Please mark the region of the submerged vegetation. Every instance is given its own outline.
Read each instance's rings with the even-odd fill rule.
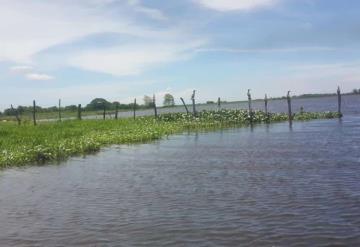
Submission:
[[[131,119],[108,120],[104,121],[94,120],[88,120],[84,121],[72,120],[60,122],[46,123],[41,123],[39,126],[25,125],[18,126],[13,123],[0,123],[0,168],[64,159],[74,155],[85,154],[98,151],[103,146],[114,144],[124,144],[139,143],[159,139],[170,134],[177,133],[188,130],[201,130],[248,125],[252,122],[257,123],[286,121],[288,118],[287,114],[266,114],[260,111],[254,111],[250,119],[248,111],[242,110],[220,110],[218,111],[207,111],[199,112],[196,117],[189,114],[181,113],[172,113],[160,115],[157,120],[152,117],[142,117],[135,120]],[[294,120],[306,120],[338,117],[338,113],[326,112],[324,113],[303,113],[294,115]]]

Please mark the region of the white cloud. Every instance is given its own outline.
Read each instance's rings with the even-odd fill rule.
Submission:
[[[20,65],[18,66],[9,67],[11,68],[9,69],[12,73],[19,74],[25,74],[31,72],[33,69],[33,67],[25,65]]]
[[[131,18],[131,12],[138,11],[158,19],[163,18],[161,12],[154,9],[145,8],[139,2],[134,2],[129,5],[133,8],[126,11],[126,5],[124,1],[106,0],[84,0],[72,1],[68,0],[56,1],[48,1],[34,0],[30,1],[20,0],[0,0],[0,61],[11,61],[21,63],[31,63],[34,55],[53,46],[71,42],[84,37],[88,35],[109,32],[142,36],[151,33],[149,29],[137,24]],[[112,7],[112,4],[117,4],[123,6],[118,8]]]
[[[87,51],[76,54],[68,60],[70,65],[86,70],[95,71],[120,76],[137,75],[147,69],[155,66],[161,64],[175,61],[188,58],[195,50],[198,47],[204,42],[200,41],[196,41],[191,43],[181,45],[172,43],[169,40],[169,43],[163,44],[156,43],[154,44],[143,44],[145,43],[124,46],[106,49],[100,49]]]
[[[196,52],[217,52],[236,53],[263,53],[282,52],[286,53],[297,52],[321,51],[333,51],[338,50],[340,49],[329,47],[322,47],[310,46],[308,47],[301,47],[281,48],[273,48],[253,49],[238,49],[222,47],[208,48],[201,48],[196,50]]]
[[[140,73],[148,67],[189,57],[194,50],[196,41],[188,45],[190,38],[186,32],[175,27],[149,27],[145,24],[141,24],[137,15],[141,14],[156,20],[166,20],[167,18],[161,11],[144,6],[139,0],[79,0],[74,2],[69,0],[55,1],[49,1],[35,0],[31,1],[19,0],[0,0],[0,61],[10,61],[20,64],[30,64],[36,67],[47,68],[52,70],[62,67],[70,66],[87,70],[117,75],[135,75]],[[90,46],[78,46],[66,50],[66,52],[52,55],[50,48],[67,44],[71,44],[80,40],[85,41],[90,35],[98,35],[108,33],[121,37],[121,42],[117,41],[109,46],[102,45]],[[34,57],[40,53],[46,59],[40,60]],[[30,75],[25,78],[37,78],[37,76]],[[134,46],[134,40],[137,42]]]
[[[193,0],[205,7],[219,11],[247,11],[255,9],[264,7],[268,7],[276,4],[279,0]]]
[[[129,4],[134,7],[134,8],[136,12],[142,13],[150,17],[151,18],[162,21],[162,20],[166,20],[167,18],[162,12],[157,9],[149,8],[142,6],[139,0],[129,0]]]
[[[9,60],[17,62],[30,62],[31,56],[42,50],[61,43],[67,42],[93,32],[101,30],[99,26],[102,20],[98,20],[99,24],[94,26],[96,17],[92,18],[74,5],[73,9],[67,7],[63,5],[52,3],[41,3],[37,1],[1,0],[0,19],[0,45],[2,48],[0,51],[0,60]]]
[[[25,75],[26,78],[30,80],[43,81],[52,80],[55,78],[51,76],[46,74],[33,73],[29,73]]]
[[[39,73],[35,71],[35,70],[32,66],[24,65],[19,65],[17,66],[13,66],[9,68],[9,71],[15,74],[21,75],[25,77],[26,79],[31,80],[43,81],[50,80],[54,79],[54,77],[43,73]]]

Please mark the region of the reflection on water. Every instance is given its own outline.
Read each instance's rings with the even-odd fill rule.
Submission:
[[[111,148],[93,156],[72,159],[62,165],[7,170],[0,173],[0,245],[37,245],[46,246],[63,245],[184,246],[318,246],[328,244],[335,245],[358,246],[360,241],[360,117],[348,116],[341,123],[337,120],[325,120],[300,123],[295,122],[291,132],[287,123],[255,126],[252,131],[248,128],[233,129],[207,133],[192,133],[170,137],[165,140],[149,144]]]

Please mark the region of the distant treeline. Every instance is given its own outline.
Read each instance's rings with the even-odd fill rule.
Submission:
[[[101,98],[95,98],[88,104],[84,107],[82,107],[82,111],[102,111],[104,108],[108,111],[115,111],[117,107],[117,109],[121,111],[134,109],[134,103],[126,104],[122,104],[116,101],[110,102],[105,99]],[[33,110],[33,106],[19,106],[13,109],[10,108],[6,109],[2,112],[0,112],[0,116],[14,116],[17,114],[30,114]],[[136,103],[136,109],[148,109],[154,107],[154,98],[146,95],[143,97],[144,104],[140,104]],[[36,106],[36,113],[51,113],[59,111],[59,106],[45,107]],[[171,107],[175,105],[174,97],[170,94],[164,94],[163,105],[166,107]],[[61,111],[70,112],[76,112],[79,106],[75,105],[70,105],[68,106],[61,107]]]
[[[102,98],[96,98],[84,107],[81,108],[85,111],[99,111],[104,109],[109,110],[115,110],[117,106],[119,110],[129,110],[134,108],[134,103],[126,104],[122,104],[116,101],[114,102],[110,102]],[[10,108],[6,109],[2,112],[0,112],[0,116],[14,116],[16,113],[21,114],[25,114],[29,113],[30,114],[33,110],[33,106],[17,106],[14,110]],[[58,106],[46,107],[36,106],[36,112],[41,113],[49,113],[56,112],[60,109]],[[70,105],[61,107],[61,111],[76,112],[78,107],[77,105]],[[144,109],[151,108],[153,104],[141,105],[136,103],[136,109]]]
[[[107,111],[114,111],[116,108],[121,111],[130,110],[134,109],[134,103],[126,104],[122,104],[116,101],[110,102],[102,98],[95,98],[88,104],[84,107],[81,108],[85,111],[100,111],[104,109],[104,106]],[[4,110],[2,113],[0,110],[0,116],[15,116],[17,112],[19,115],[26,114],[30,114],[33,110],[33,106],[19,106],[14,109],[9,108]],[[136,104],[136,109],[148,109],[154,107],[153,99],[149,96],[145,95],[143,99],[144,104]],[[51,113],[56,112],[60,109],[56,106],[48,107],[44,107],[36,106],[36,113]],[[336,96],[336,92],[332,94],[309,94],[295,95],[291,98],[310,98],[317,97]],[[170,94],[165,94],[163,103],[164,107],[170,107],[175,106],[175,102],[174,97]],[[61,107],[61,111],[70,112],[76,112],[78,107],[77,105],[70,105],[68,106]],[[342,95],[349,95],[360,94],[360,89],[353,89],[352,92],[344,93]],[[282,97],[274,97],[269,99],[273,100],[282,99],[286,99],[286,95]],[[215,104],[215,101],[207,101],[206,104]],[[221,103],[227,103],[227,101],[221,100],[220,104]]]

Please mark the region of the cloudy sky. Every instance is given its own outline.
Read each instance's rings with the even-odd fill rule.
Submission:
[[[34,98],[42,106],[55,105],[59,97],[66,104],[86,104],[96,96],[127,103],[135,97],[142,98],[144,94],[156,93],[159,97],[167,91],[177,97],[190,98],[191,91],[197,88],[199,101],[214,100],[219,96],[226,100],[237,100],[246,98],[246,90],[251,87],[254,97],[262,97],[266,93],[271,96],[281,96],[291,89],[294,94],[313,92],[334,92],[339,84],[345,92],[360,87],[360,1],[354,0],[341,1],[337,0],[179,0],[175,1],[155,0],[0,0],[0,110],[11,105],[30,105]]]

